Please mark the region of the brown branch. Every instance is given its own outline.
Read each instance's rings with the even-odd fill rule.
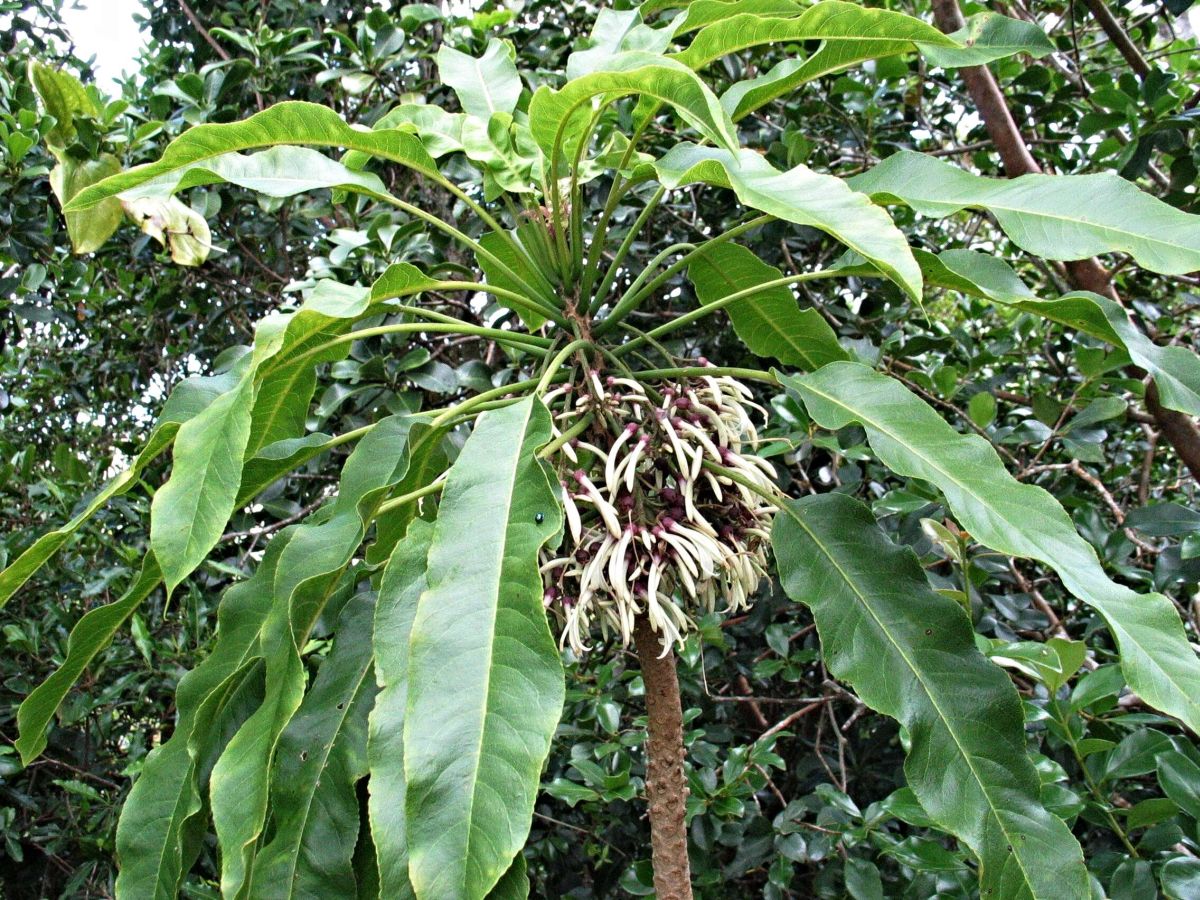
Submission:
[[[1105,33],[1127,62],[1140,78],[1145,78],[1150,74],[1151,68],[1129,36],[1109,10],[1104,0],[1085,0],[1086,4]]]
[[[756,698],[750,696],[752,693],[751,685],[745,675],[739,673],[737,680],[738,689],[742,691],[744,695],[747,695],[748,702],[748,706],[758,726],[764,728],[769,724],[759,705]]]
[[[998,84],[990,71],[984,66],[964,68],[960,70],[987,130],[999,152],[1007,175],[1014,178],[1022,175],[1042,173],[1042,169],[1033,157],[1018,129]],[[1195,480],[1200,481],[1200,430],[1190,417],[1161,405],[1157,388],[1151,380],[1146,391],[1146,408],[1154,418],[1162,434],[1172,445]],[[1069,278],[1076,288],[1091,291],[1121,301],[1112,284],[1110,275],[1095,258],[1067,262],[1066,267]],[[948,34],[965,26],[957,0],[933,0],[934,18],[939,28]]]
[[[178,0],[178,4],[186,17],[200,35],[224,61],[230,61],[232,57],[213,37],[201,22],[185,0]]]
[[[644,613],[635,619],[634,638],[645,687],[645,697],[648,719],[648,737],[646,749],[646,789],[650,826],[655,893],[659,900],[692,900],[685,817],[688,789],[684,773],[684,757],[682,712],[674,653],[670,650],[661,657],[661,642]]]
[[[811,703],[792,713],[777,723],[759,736],[758,740],[762,740],[778,733],[791,725],[798,720],[824,705],[828,702],[828,698],[822,698],[822,699]]]

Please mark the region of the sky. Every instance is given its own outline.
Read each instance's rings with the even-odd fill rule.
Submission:
[[[143,37],[133,17],[141,8],[140,0],[78,0],[62,11],[65,23],[77,47],[77,55],[85,59],[94,56],[98,87],[111,94],[118,93],[113,84],[125,72],[136,72],[135,58],[143,46]]]

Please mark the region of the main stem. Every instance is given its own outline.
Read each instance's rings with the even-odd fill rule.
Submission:
[[[635,619],[634,639],[644,681],[648,723],[646,786],[650,822],[655,893],[659,900],[692,900],[685,816],[688,789],[684,773],[683,723],[679,688],[673,650],[661,657],[661,640],[644,614]]]

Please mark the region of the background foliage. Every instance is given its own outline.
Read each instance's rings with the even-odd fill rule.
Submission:
[[[174,267],[154,241],[127,225],[96,255],[74,257],[49,187],[44,119],[25,75],[28,53],[91,78],[59,23],[56,0],[2,3],[0,83],[0,557],[14,558],[40,533],[69,517],[104,473],[82,459],[108,458],[115,468],[136,451],[166,390],[184,375],[223,369],[222,349],[251,339],[250,324],[316,275],[366,281],[388,263],[454,255],[455,249],[398,213],[368,217],[312,197],[269,202],[231,189],[189,194],[223,248],[199,269]],[[902,781],[904,734],[827,677],[808,613],[781,595],[761,597],[748,616],[708,626],[680,655],[689,744],[693,868],[701,896],[970,896],[974,888],[965,850],[932,835]],[[840,490],[868,501],[889,532],[917,551],[935,583],[970,607],[979,642],[1017,681],[1047,804],[1071,821],[1101,891],[1118,898],[1200,896],[1200,748],[1175,724],[1125,693],[1110,641],[1091,613],[1070,601],[1048,570],[985,552],[955,527],[928,489],[886,473],[856,430],[813,440],[801,407],[784,400],[773,406],[772,432],[798,492]],[[325,499],[331,478],[315,465],[280,483],[235,521],[216,555],[165,604],[157,591],[66,702],[44,758],[22,770],[12,749],[16,703],[61,662],[70,625],[134,576],[155,468],[139,488],[112,503],[3,610],[0,664],[0,879],[10,897],[109,896],[116,812],[145,754],[172,718],[175,683],[209,641],[218,591],[249,567],[267,537]],[[1108,566],[1132,586],[1164,591],[1179,604],[1194,643],[1200,626],[1200,513],[1195,512],[1195,484],[1144,411],[1141,383],[1122,375],[1123,356],[1075,334],[947,290],[916,317],[895,288],[873,281],[842,290],[804,287],[806,298],[851,345],[998,449],[1012,472],[1055,493]],[[387,12],[354,2],[145,2],[148,45],[137,72],[69,150],[81,160],[113,152],[126,166],[148,160],[187,125],[235,120],[280,99],[312,99],[369,123],[406,98],[453,105],[437,83],[433,54],[443,40],[478,55],[491,37],[512,38],[526,71],[555,70],[590,29],[593,5],[570,2],[398,6]],[[992,66],[1040,163],[1049,172],[1119,171],[1177,207],[1198,212],[1200,58],[1181,3],[1116,6],[1115,13],[1150,69],[1141,77],[1099,26],[1089,3],[1012,3],[995,9],[1039,22],[1056,48],[1042,59],[1014,58]],[[608,897],[651,893],[645,821],[639,819],[641,682],[635,665],[595,659],[576,665],[526,853],[535,896]],[[848,177],[903,148],[933,152],[992,175],[1002,171],[958,75],[905,56],[826,78],[743,122],[779,167],[804,162]],[[436,342],[402,355],[377,342],[335,365],[308,425],[337,434],[394,411],[435,404],[503,376],[504,354],[480,341]],[[1155,341],[1195,347],[1200,277],[1167,278],[1119,265],[1118,287]],[[663,204],[637,255],[729,225],[727,206],[685,189]],[[752,250],[781,269],[839,251],[828,240],[778,223],[762,230]],[[959,245],[1008,256],[1006,240],[984,214],[924,227],[932,250]],[[745,353],[718,321],[689,352],[737,366]],[[695,303],[683,278],[639,324],[670,318]],[[403,172],[388,188],[419,205],[445,203]],[[1063,290],[1063,272],[1031,266],[1020,273],[1032,287]],[[211,853],[187,887],[193,897],[213,896]],[[880,4],[932,19],[927,2]],[[462,307],[465,320],[491,322],[501,311]],[[1025,639],[1046,637],[1052,654],[1035,653]],[[745,77],[734,59],[724,77]]]

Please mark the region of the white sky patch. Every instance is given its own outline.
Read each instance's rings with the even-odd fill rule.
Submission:
[[[134,74],[138,72],[137,58],[145,45],[145,38],[134,18],[134,14],[142,12],[141,0],[79,0],[62,10],[62,14],[66,27],[76,46],[76,54],[84,59],[93,57],[98,87],[110,94],[118,94],[115,81],[124,74]]]

